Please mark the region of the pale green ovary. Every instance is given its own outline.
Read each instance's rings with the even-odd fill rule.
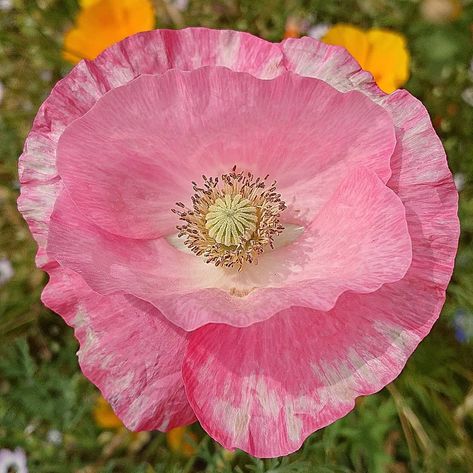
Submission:
[[[228,246],[237,245],[247,240],[255,230],[257,221],[256,208],[252,206],[250,201],[244,198],[239,194],[233,196],[227,193],[223,198],[217,198],[214,204],[210,205],[206,217],[206,226],[210,237],[214,239],[217,243]]]

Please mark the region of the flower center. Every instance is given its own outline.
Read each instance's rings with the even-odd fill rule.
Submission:
[[[185,238],[184,244],[199,256],[204,256],[206,263],[213,263],[217,266],[232,267],[236,265],[240,271],[245,263],[257,263],[258,256],[268,247],[273,247],[274,237],[282,232],[284,228],[279,222],[280,213],[287,207],[276,190],[276,182],[267,188],[266,184],[267,176],[263,179],[254,177],[251,173],[237,172],[235,166],[230,173],[214,178],[202,177],[204,182],[201,188],[193,181],[194,194],[192,198],[193,207],[190,209],[180,202],[176,204],[181,209],[172,209],[184,223],[176,227],[179,231],[178,236]]]
[[[244,198],[239,194],[233,195],[229,194],[225,194],[224,198],[217,198],[214,204],[210,205],[205,218],[209,236],[219,243],[227,246],[236,245],[248,240],[256,229],[257,217],[257,210],[248,199]]]

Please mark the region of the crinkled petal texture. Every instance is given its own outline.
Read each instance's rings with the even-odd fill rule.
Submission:
[[[403,90],[386,96],[345,50],[306,37],[272,44],[244,33],[198,29],[156,31],[135,35],[109,48],[94,61],[83,61],[55,88],[38,113],[20,161],[21,195],[18,203],[39,245],[37,263],[51,274],[42,300],[74,327],[81,346],[79,354],[82,370],[101,390],[129,429],[166,429],[198,419],[209,434],[227,448],[240,448],[262,458],[294,452],[310,433],[338,419],[352,409],[355,397],[378,391],[398,375],[409,356],[438,318],[452,271],[458,237],[457,196],[443,150],[423,105]],[[177,200],[190,204],[191,182],[203,174],[215,177],[235,165],[261,176],[270,173],[288,207],[282,214],[283,225],[301,230],[291,237],[283,233],[276,250],[264,252],[257,266],[249,266],[242,272],[218,269],[176,245],[173,215],[169,210]]]
[[[82,371],[92,382],[98,386],[126,427],[132,430],[168,430],[194,421],[195,417],[187,401],[181,375],[181,367],[188,340],[187,333],[170,324],[152,305],[124,295],[103,296],[92,291],[76,273],[60,267],[50,271],[50,280],[42,295],[42,300],[47,306],[61,314],[68,324],[72,326],[81,346],[78,355]]]

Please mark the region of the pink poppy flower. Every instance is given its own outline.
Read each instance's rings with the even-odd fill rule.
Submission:
[[[311,38],[289,39],[275,45],[245,33],[194,28],[177,31],[155,31],[138,34],[112,46],[93,61],[82,61],[54,88],[37,115],[20,161],[22,190],[18,205],[39,245],[37,264],[51,276],[42,300],[72,326],[80,343],[79,360],[84,374],[97,386],[130,430],[167,430],[199,420],[204,429],[227,449],[239,448],[259,457],[274,457],[296,451],[308,435],[350,412],[357,396],[376,393],[399,374],[407,359],[438,318],[452,271],[458,238],[457,195],[443,149],[423,105],[404,90],[386,96],[343,48],[328,45]]]

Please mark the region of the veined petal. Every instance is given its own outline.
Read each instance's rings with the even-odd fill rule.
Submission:
[[[340,46],[344,47],[358,62],[363,68],[369,70],[367,66],[370,55],[370,50],[371,46],[367,33],[358,27],[348,24],[340,24],[335,25],[329,29],[323,37],[322,41],[328,44]]]
[[[373,170],[386,182],[390,176],[390,158],[395,145],[395,134],[390,116],[381,108],[357,92],[342,94],[321,81],[305,79],[290,73],[283,74],[272,80],[260,80],[248,74],[234,72],[225,68],[209,67],[189,72],[174,70],[162,75],[143,76],[127,85],[113,90],[100,99],[88,113],[70,125],[60,138],[57,152],[59,173],[74,202],[88,219],[109,232],[131,238],[154,238],[173,233],[177,220],[170,210],[178,200],[190,204],[191,181],[198,181],[201,175],[217,175],[229,171],[236,162],[239,168],[260,176],[269,175],[278,182],[278,187],[293,214],[306,222],[311,220],[352,166],[361,164]]]
[[[187,334],[168,323],[154,307],[133,297],[120,295],[102,296],[92,291],[76,273],[57,267],[49,270],[50,280],[43,293],[42,300],[48,307],[57,312],[73,327],[80,344],[78,355],[82,371],[102,392],[126,427],[131,430],[158,430],[165,431],[194,421],[194,416],[185,395],[181,373],[181,366],[187,341]]]
[[[214,30],[203,28],[190,28],[182,30],[157,30],[134,35],[108,48],[93,61],[81,61],[65,78],[58,82],[36,116],[19,162],[19,173],[21,185],[21,206],[28,222],[42,221],[46,230],[58,192],[51,196],[48,206],[39,206],[36,198],[30,199],[26,188],[34,183],[37,188],[36,193],[43,192],[40,186],[51,187],[51,180],[57,180],[56,157],[57,142],[65,128],[76,119],[86,113],[100,97],[113,88],[123,85],[143,74],[160,74],[170,69],[191,70],[208,65],[218,65],[249,73],[262,78],[274,77],[284,70],[282,66],[282,54],[278,46],[246,33],[224,30]],[[46,235],[39,233],[33,228],[32,233],[38,244],[37,264],[42,267],[53,262],[45,254]],[[47,188],[43,193],[50,193]]]
[[[296,307],[283,311],[266,321],[244,328],[236,328],[221,324],[211,324],[197,330],[190,335],[183,368],[183,375],[190,404],[203,428],[227,449],[239,448],[257,457],[275,457],[289,454],[299,449],[308,435],[344,416],[353,408],[357,397],[377,392],[396,377],[403,367],[406,359],[412,352],[430,327],[435,317],[426,324],[417,311],[433,314],[438,308],[437,303],[425,292],[414,305],[407,301],[413,296],[418,297],[418,289],[405,284],[403,294],[382,288],[387,298],[381,302],[376,293],[365,295],[344,294],[333,310],[322,312]]]
[[[186,330],[191,330],[211,322],[221,322],[237,326],[245,326],[270,317],[276,312],[295,305],[301,305],[320,310],[330,310],[344,291],[372,292],[383,284],[401,279],[409,266],[411,259],[411,245],[402,204],[393,192],[384,186],[375,174],[362,168],[354,171],[343,181],[331,199],[312,223],[295,242],[263,254],[257,266],[249,266],[242,272],[213,267],[197,256],[179,251],[164,238],[149,240],[128,239],[107,233],[91,223],[80,213],[64,190],[59,197],[52,218],[48,247],[48,253],[63,265],[81,274],[93,289],[103,294],[112,294],[118,291],[132,294],[153,304],[171,321]]]

